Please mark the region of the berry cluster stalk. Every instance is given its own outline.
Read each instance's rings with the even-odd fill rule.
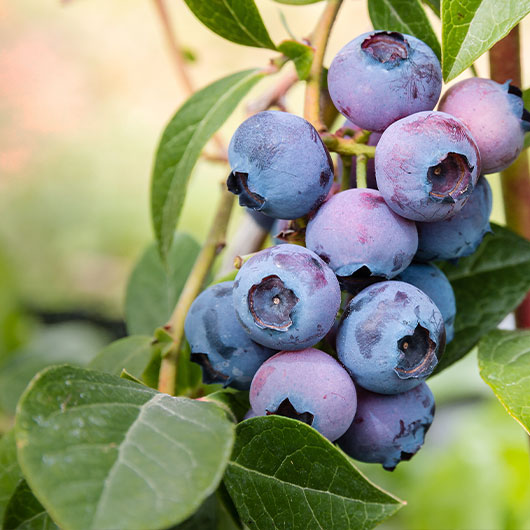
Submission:
[[[527,149],[523,151],[515,162],[501,173],[503,197],[507,226],[522,236],[530,240],[530,172]],[[515,26],[513,30],[503,39],[493,46],[489,53],[490,71],[491,78],[501,84],[509,80],[515,85],[521,87],[521,65],[519,27]],[[516,311],[517,328],[530,328],[530,292]]]
[[[328,0],[325,8],[316,26],[311,38],[311,43],[315,51],[313,60],[306,86],[304,110],[304,116],[315,128],[319,132],[326,130],[326,127],[322,121],[320,97],[322,88],[322,80],[323,62],[325,53],[331,30],[343,0]]]
[[[177,372],[177,360],[184,332],[184,324],[185,318],[192,303],[201,289],[216,256],[224,246],[227,227],[235,200],[235,196],[227,190],[223,184],[223,189],[216,214],[213,219],[210,230],[203,247],[195,262],[191,273],[188,277],[175,308],[166,327],[167,331],[172,337],[175,345],[162,360],[159,376],[159,391],[174,395]]]

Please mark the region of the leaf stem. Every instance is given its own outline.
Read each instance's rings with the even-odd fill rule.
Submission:
[[[520,156],[511,166],[501,173],[501,179],[507,226],[522,236],[530,240],[530,170],[527,150],[523,150]],[[509,78],[514,85],[521,86],[521,64],[520,49],[519,26],[515,26],[505,38],[495,44],[489,53],[491,79],[504,84]],[[530,292],[516,311],[516,320],[518,328],[530,328]]]
[[[235,196],[223,187],[217,210],[213,219],[211,227],[203,247],[196,260],[192,270],[187,279],[178,301],[165,329],[172,336],[175,346],[169,350],[162,360],[159,376],[159,391],[174,395],[176,385],[178,356],[184,333],[184,322],[190,306],[200,291],[217,255],[224,246],[227,228],[234,203]]]
[[[326,125],[322,122],[321,111],[320,97],[322,86],[323,62],[326,49],[332,27],[343,0],[327,0],[326,6],[312,34],[311,43],[315,50],[314,57],[306,85],[304,109],[304,117],[313,124],[317,131],[321,132],[326,130]]]

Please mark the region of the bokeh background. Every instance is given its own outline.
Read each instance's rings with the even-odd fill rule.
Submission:
[[[0,0],[0,361],[7,356],[60,358],[62,351],[74,349],[87,358],[123,331],[123,301],[127,278],[134,263],[152,239],[149,211],[150,171],[155,150],[163,127],[188,94],[180,83],[152,0],[69,0]],[[360,466],[369,478],[409,503],[381,529],[411,529],[530,530],[530,489],[529,440],[520,427],[508,416],[478,375],[476,355],[472,354],[431,381],[437,398],[437,416],[422,452],[390,474],[375,466]],[[267,64],[271,51],[241,47],[223,40],[199,24],[181,0],[168,1],[171,20],[188,58],[187,69],[197,89],[231,72]],[[226,167],[201,160],[194,171],[179,229],[203,240]],[[285,6],[269,0],[256,1],[272,37],[277,42],[289,36],[281,21],[282,13],[297,38],[309,34],[323,5]],[[346,0],[330,40],[327,63],[343,45],[360,33],[372,29],[364,0]],[[522,22],[524,87],[530,86],[530,19]],[[220,131],[226,142],[246,113],[243,104]],[[496,174],[489,179],[495,191],[493,219],[503,224],[504,216]],[[288,97],[288,110],[301,114],[303,89],[297,86]],[[6,385],[0,389],[0,410],[13,408]],[[268,79],[252,91],[245,103],[254,100],[276,79]],[[483,57],[476,64],[480,76],[488,76],[487,60]],[[0,435],[11,423],[5,410],[0,413]],[[236,215],[230,231],[238,227]]]

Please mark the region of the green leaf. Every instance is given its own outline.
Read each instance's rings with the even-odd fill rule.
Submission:
[[[189,8],[202,23],[211,30],[222,37],[238,44],[275,50],[275,46],[272,42],[258,10],[253,0],[184,0]]]
[[[368,7],[371,21],[375,29],[395,31],[412,35],[425,42],[440,59],[441,51],[438,39],[434,32],[423,8],[418,0],[368,0]]]
[[[490,387],[512,417],[519,422],[529,435],[530,432],[530,330],[518,331],[507,331],[495,330],[487,335],[480,341],[478,356],[480,374],[484,380]]]
[[[19,467],[17,460],[15,440],[14,431],[12,430],[0,438],[0,521],[2,521],[6,507],[19,481],[22,477],[22,473]]]
[[[275,2],[283,4],[292,5],[305,5],[312,4],[323,0],[274,0]]]
[[[187,395],[201,385],[204,391],[207,385],[202,385],[202,371],[201,366],[190,361],[191,350],[187,341],[183,341],[178,357],[177,378],[177,393]]]
[[[295,66],[299,79],[304,80],[308,77],[311,67],[314,55],[314,51],[312,47],[294,40],[284,40],[278,47],[279,51],[292,60]]]
[[[457,312],[455,322],[455,337],[448,346],[437,367],[436,374],[460,359],[472,349],[483,335],[496,328],[506,315],[515,309],[524,298],[526,293],[530,288],[530,243],[506,228],[492,224],[493,235],[488,235],[474,254],[459,261],[457,265],[446,263],[439,264],[451,283],[455,292]]]
[[[27,385],[35,374],[46,367],[55,364],[69,363],[80,366],[86,366],[108,340],[93,327],[85,324],[75,323],[64,323],[46,327],[35,336],[32,341],[15,352],[0,367],[0,408],[11,414],[14,414],[18,400]]]
[[[443,77],[446,82],[453,79],[467,68],[479,57],[501,39],[521,20],[530,12],[530,0],[499,1],[495,0],[443,0],[441,9],[442,17],[442,67]]]
[[[250,409],[249,394],[247,391],[241,391],[229,388],[225,388],[225,389],[211,393],[204,398],[203,399],[207,401],[212,401],[228,411],[233,416],[235,421],[241,421],[249,410]]]
[[[3,526],[7,530],[59,530],[59,527],[55,524],[41,504],[36,498],[25,480],[21,480],[17,486],[12,496],[6,509]]]
[[[440,17],[440,0],[422,0],[424,4],[428,5],[435,14],[439,17]]]
[[[66,366],[48,368],[34,379],[21,399],[16,420],[16,433],[19,463],[35,495],[60,527],[70,530],[125,528],[129,530],[148,528],[165,528],[187,519],[217,487],[224,471],[233,442],[233,426],[222,409],[210,403],[172,397],[109,374]]]
[[[207,498],[195,513],[187,520],[170,530],[238,530],[241,528],[234,520],[232,515],[224,505],[218,493],[216,493]]]
[[[189,235],[182,233],[176,233],[165,264],[162,260],[155,244],[149,246],[135,266],[129,280],[126,291],[125,316],[128,332],[132,335],[152,335],[155,329],[166,324],[173,310],[200,250],[199,244]]]
[[[278,416],[251,418],[238,425],[236,441],[230,462],[226,471],[224,481],[244,524],[256,529],[288,528],[292,530],[354,528],[358,530],[373,528],[380,522],[394,513],[401,507],[401,502],[370,483],[355,467],[346,455],[312,428],[298,421]]]
[[[123,338],[113,342],[102,350],[88,365],[89,368],[106,372],[113,375],[120,376],[124,369],[137,379],[141,379],[144,371],[151,361],[153,337],[147,336],[136,335]]]
[[[175,227],[183,206],[188,182],[191,172],[205,144],[230,115],[240,101],[265,74],[256,69],[252,69],[233,74],[219,80],[197,92],[186,101],[170,121],[163,134],[156,155],[151,184],[151,212],[154,229],[161,255],[165,261],[173,239]],[[206,5],[211,2],[202,2]]]

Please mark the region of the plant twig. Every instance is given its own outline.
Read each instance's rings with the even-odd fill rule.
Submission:
[[[287,73],[280,81],[265,92],[257,99],[248,103],[246,109],[249,114],[254,114],[268,109],[274,106],[278,106],[280,109],[285,110],[285,105],[284,100],[287,93],[299,80],[296,71],[293,70]]]
[[[328,0],[325,8],[313,32],[311,39],[311,43],[315,50],[314,56],[309,76],[308,77],[306,86],[304,110],[304,117],[313,124],[317,131],[321,132],[326,130],[326,126],[322,122],[321,114],[320,95],[322,87],[322,81],[323,61],[332,26],[334,22],[343,0]]]
[[[210,270],[215,258],[225,244],[226,232],[234,202],[235,196],[223,186],[223,189],[216,213],[213,219],[210,230],[203,247],[196,260],[192,270],[186,281],[177,304],[167,324],[166,329],[173,339],[174,345],[162,360],[159,377],[159,391],[174,395],[177,372],[178,353],[180,348],[184,332],[184,324],[185,318],[192,303],[198,294]]]
[[[179,80],[184,87],[188,95],[194,94],[194,87],[184,60],[182,50],[176,32],[171,24],[169,14],[166,7],[165,0],[153,0],[155,8],[158,14],[167,42],[172,60],[174,64]],[[219,134],[215,134],[213,138],[222,156],[226,151],[225,145]]]
[[[342,166],[341,189],[343,191],[350,189],[350,183],[352,163],[352,156],[344,155],[341,156]]]
[[[528,151],[524,150],[515,162],[508,168],[501,173],[501,178],[507,226],[522,236],[530,240],[530,171],[528,157]],[[498,82],[503,83],[510,79],[516,86],[521,86],[521,63],[520,50],[519,27],[515,26],[507,36],[496,44],[489,52],[491,78]],[[518,328],[530,328],[530,292],[516,311],[516,320]]]
[[[241,255],[253,253],[261,249],[269,233],[267,229],[259,224],[248,212],[245,212],[236,232],[230,242],[224,254],[222,264],[219,271],[219,276],[224,276],[234,269],[234,258]]]
[[[343,138],[337,136],[329,133],[322,133],[321,137],[324,143],[329,150],[344,156],[349,156],[366,155],[367,158],[375,158],[375,147],[366,145],[362,143],[358,143],[355,139]]]
[[[356,157],[356,182],[357,188],[367,188],[367,158],[365,154],[361,154]]]

